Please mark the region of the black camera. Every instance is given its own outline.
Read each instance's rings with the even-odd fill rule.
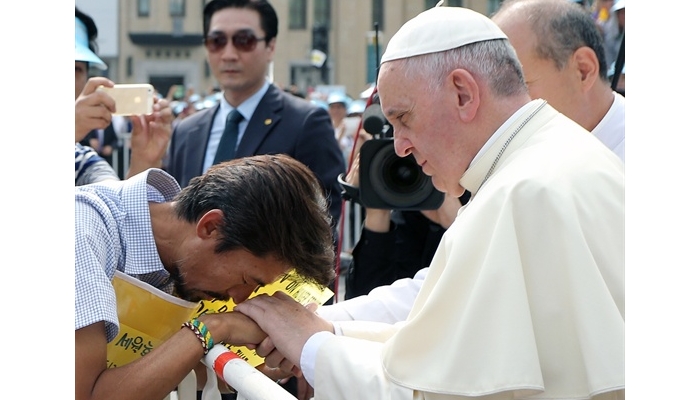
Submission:
[[[399,157],[395,152],[393,142],[393,128],[387,121],[375,96],[373,103],[366,108],[362,118],[365,131],[372,134],[374,138],[364,143],[360,152],[360,177],[359,200],[363,207],[381,209],[410,210],[430,210],[439,208],[444,199],[444,194],[436,189],[432,184],[431,178],[425,175],[413,156]]]

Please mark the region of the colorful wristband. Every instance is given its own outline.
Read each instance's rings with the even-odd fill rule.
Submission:
[[[205,356],[214,345],[213,339],[210,333],[206,327],[201,321],[196,318],[190,319],[190,321],[183,323],[182,327],[186,327],[192,331],[197,337],[200,341],[204,350]]]
[[[201,332],[206,341],[207,347],[207,349],[211,349],[214,345],[214,342],[211,334],[204,323],[199,320],[195,318],[193,318],[190,322]]]

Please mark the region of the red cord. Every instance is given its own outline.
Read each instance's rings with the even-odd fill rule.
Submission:
[[[338,297],[339,289],[338,291],[341,272],[341,257],[343,242],[343,237],[345,221],[345,208],[346,200],[341,198],[341,214],[340,214],[338,242],[336,256],[334,288],[334,300],[336,303],[340,301]],[[347,177],[351,169],[355,157],[356,147],[359,137],[360,131],[362,128],[362,119],[357,128],[353,142],[352,150],[349,157],[348,164],[345,176]],[[372,94],[367,98],[366,108],[372,104],[372,100],[377,91],[376,84]]]

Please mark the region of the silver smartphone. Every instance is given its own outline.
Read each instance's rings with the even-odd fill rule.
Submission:
[[[100,86],[97,90],[103,90],[114,99],[116,104],[116,112],[112,115],[134,115],[151,114],[153,111],[153,103],[154,89],[152,85],[148,84],[116,84],[111,88]]]

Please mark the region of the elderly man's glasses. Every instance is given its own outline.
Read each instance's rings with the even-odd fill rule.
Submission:
[[[265,40],[264,37],[257,38],[252,30],[247,29],[238,31],[232,35],[231,40],[235,48],[240,51],[247,52],[253,51],[259,41]],[[223,50],[228,42],[228,38],[223,32],[215,32],[208,35],[204,40],[205,47],[211,52],[217,52]]]

